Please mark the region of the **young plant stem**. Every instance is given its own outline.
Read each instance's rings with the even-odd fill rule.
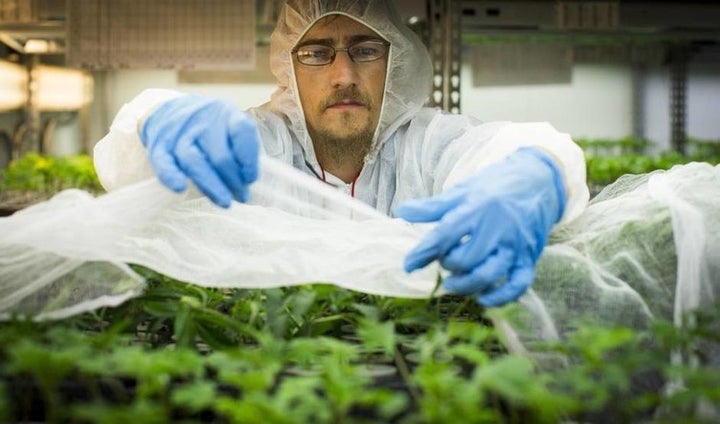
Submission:
[[[397,346],[394,350],[394,361],[399,372],[408,389],[413,400],[416,405],[419,405],[421,400],[421,396],[415,384],[412,380],[412,376],[409,370],[406,362],[401,353],[399,348]]]
[[[457,318],[464,309],[468,306],[469,302],[473,300],[472,296],[467,296],[464,300],[453,312],[451,316],[448,319],[448,321],[451,321]]]

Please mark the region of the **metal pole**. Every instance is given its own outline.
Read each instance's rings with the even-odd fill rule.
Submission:
[[[688,55],[687,48],[683,45],[679,45],[671,48],[670,53],[670,70],[671,88],[670,92],[671,138],[671,142],[673,149],[682,154],[686,154],[686,141],[687,137],[686,130],[687,67]]]
[[[429,48],[433,65],[433,74],[432,95],[430,101],[431,106],[439,107],[449,112],[460,113],[460,83],[461,61],[461,2],[457,0],[428,0]]]
[[[40,119],[40,113],[36,106],[37,90],[37,82],[35,78],[35,69],[38,63],[38,56],[32,54],[26,56],[26,68],[28,76],[27,85],[27,98],[24,110],[25,120],[25,131],[19,141],[19,145],[13,150],[13,158],[16,159],[31,151],[35,151],[39,150]]]
[[[461,20],[460,1],[456,0],[446,0],[447,13],[445,17],[445,51],[444,76],[444,109],[454,113],[460,113],[460,82],[461,60]]]

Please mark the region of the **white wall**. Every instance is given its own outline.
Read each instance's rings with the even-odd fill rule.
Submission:
[[[534,85],[498,87],[473,87],[470,66],[464,66],[461,84],[461,107],[463,113],[470,114],[484,121],[504,120],[521,121],[548,121],[561,131],[566,132],[575,138],[621,138],[632,134],[632,89],[632,69],[624,65],[574,65],[572,73],[572,82],[568,84]],[[274,84],[182,84],[177,81],[176,72],[171,70],[122,70],[98,74],[96,81],[96,101],[91,112],[90,133],[91,139],[98,140],[104,135],[113,117],[123,104],[146,88],[167,88],[225,99],[243,109],[267,102],[275,88]],[[693,65],[689,68],[687,133],[691,137],[720,140],[720,65]],[[666,66],[647,70],[642,85],[645,135],[660,150],[669,148],[670,132],[669,101],[669,76]]]
[[[575,64],[572,69],[572,82],[565,84],[484,87],[473,87],[470,65],[464,65],[461,86],[461,106],[463,113],[471,114],[484,121],[504,120],[521,121],[548,121],[558,129],[576,138],[622,138],[633,133],[632,72],[630,66]],[[90,110],[88,128],[90,144],[102,138],[120,107],[144,89],[156,87],[191,92],[224,99],[243,109],[267,102],[275,88],[274,83],[236,84],[180,84],[174,70],[117,70],[94,73],[94,100]],[[689,66],[687,130],[690,137],[720,141],[720,53],[717,58],[700,63],[691,62]],[[643,128],[646,137],[655,144],[656,151],[670,148],[670,85],[667,65],[646,69],[641,84],[644,115]],[[71,154],[81,150],[78,122],[74,120],[57,126],[53,139],[54,150],[60,154]],[[23,119],[21,111],[0,113],[0,129],[10,132]],[[269,73],[268,68],[256,71],[264,75]],[[0,166],[8,160],[0,154]]]
[[[652,142],[654,151],[661,151],[670,149],[671,130],[670,121],[670,76],[668,67],[658,67],[647,70],[644,75],[642,84],[643,96],[642,100],[644,112],[643,129],[646,138]]]
[[[633,134],[633,98],[632,69],[624,65],[573,65],[572,84],[533,85],[496,87],[472,87],[471,69],[467,66],[463,68],[463,76],[461,82],[461,108],[463,113],[471,114],[485,121],[500,120],[527,121],[548,121],[560,130],[569,133],[575,138],[600,138],[617,139]],[[720,64],[691,63],[688,68],[686,129],[689,137],[708,140],[720,140]],[[667,150],[671,147],[670,92],[670,77],[667,65],[645,69],[640,86],[642,93],[641,99],[644,116],[642,124],[645,137],[653,143],[653,151]]]
[[[694,138],[720,140],[720,63],[700,65],[691,63],[689,67],[689,76],[691,83],[688,88],[688,105],[687,118],[688,134]]]
[[[686,116],[686,130],[689,137],[706,140],[720,140],[720,64],[704,63],[691,63],[688,67],[688,80],[686,96],[687,107]],[[654,142],[657,149],[669,149],[671,145],[670,94],[671,87],[669,69],[665,67],[656,67],[647,71],[644,80],[644,98],[645,118],[644,122],[646,137]]]
[[[178,82],[176,70],[119,70],[97,74],[95,88],[95,103],[91,112],[90,139],[99,140],[106,133],[113,118],[120,108],[143,90],[149,88],[167,88],[189,93],[194,93],[225,100],[243,109],[259,105],[268,101],[275,88],[275,84],[183,84]]]
[[[463,76],[461,82],[461,112],[473,115],[484,121],[504,120],[519,121],[548,121],[559,130],[570,134],[575,138],[620,138],[632,134],[632,80],[629,66],[616,65],[574,65],[572,72],[572,80],[570,84],[527,85],[496,87],[472,87],[471,69],[467,66],[463,68]]]
[[[268,100],[275,87],[274,84],[184,84],[177,82],[176,72],[171,70],[122,70],[109,73],[107,83],[109,105],[113,115],[117,112],[122,105],[146,88],[168,88],[190,93],[200,94],[229,101],[243,109],[260,104]]]
[[[600,66],[578,65],[573,68],[573,84],[538,85],[503,87],[473,87],[470,67],[463,68],[461,106],[463,113],[471,114],[484,121],[502,120],[523,121],[548,121],[559,129],[576,137],[589,138],[621,138],[632,133],[632,122],[631,80],[629,68],[620,66]],[[181,84],[177,82],[176,73],[170,70],[122,70],[105,73],[104,82],[108,117],[102,118],[96,110],[92,133],[94,139],[102,138],[112,118],[123,105],[145,88],[168,88],[220,98],[228,101],[243,109],[268,101],[275,88],[273,84],[250,84],[242,85],[220,84]],[[97,90],[102,90],[103,83],[99,78],[96,82]],[[96,95],[97,100],[101,101],[102,95]]]
[[[80,121],[77,115],[72,119],[55,126],[50,139],[49,151],[47,153],[58,156],[68,156],[76,154],[82,150],[81,141],[81,134]]]

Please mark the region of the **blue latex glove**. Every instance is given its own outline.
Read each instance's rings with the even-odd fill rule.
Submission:
[[[248,185],[257,179],[259,147],[256,124],[250,116],[228,103],[195,95],[186,95],[165,102],[147,117],[140,130],[140,136],[148,151],[150,162],[161,182],[174,191],[181,192],[187,188],[187,179],[192,180],[199,189],[215,203],[223,207],[229,207],[233,198],[244,203],[249,199]]]
[[[543,249],[553,225],[561,219],[565,206],[566,196],[561,174],[554,162],[548,155],[534,148],[522,148],[502,162],[489,166],[438,196],[405,202],[395,210],[395,215],[411,222],[438,222],[438,225],[405,257],[405,270],[409,272],[423,267],[437,259],[444,268],[452,272],[442,283],[449,292],[476,295],[479,303],[485,306],[499,306],[519,298],[533,282],[535,275],[535,265]]]

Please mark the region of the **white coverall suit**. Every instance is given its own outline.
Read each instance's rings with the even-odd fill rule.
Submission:
[[[398,14],[382,0],[356,1],[291,1],[283,10],[271,39],[271,69],[278,81],[278,88],[269,103],[247,110],[256,120],[263,153],[311,174],[325,176],[326,181],[386,214],[405,200],[434,196],[487,165],[501,160],[522,146],[537,146],[552,156],[563,174],[568,199],[562,221],[576,217],[586,206],[589,196],[586,184],[584,156],[580,148],[565,134],[558,132],[548,123],[481,122],[468,116],[449,114],[423,106],[428,97],[432,75],[431,63],[426,49],[416,35],[403,24]],[[309,138],[294,76],[291,51],[310,27],[322,17],[334,13],[340,13],[359,21],[390,42],[385,93],[380,117],[371,148],[365,159],[363,169],[355,181],[348,184],[321,169]],[[183,94],[174,91],[152,89],[145,91],[124,106],[116,117],[109,132],[96,146],[94,152],[95,165],[102,184],[108,191],[153,176],[145,149],[138,135],[138,123],[155,107],[164,101]]]

